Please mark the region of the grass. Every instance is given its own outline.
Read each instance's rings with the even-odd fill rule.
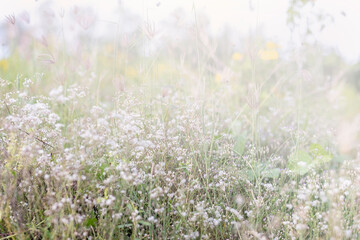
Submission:
[[[120,44],[121,25],[116,24],[116,39],[96,38],[89,29],[79,29],[79,43],[74,50],[65,39],[66,30],[61,20],[56,16],[53,24],[61,26],[61,37],[47,33],[45,42],[34,39],[31,31],[16,32],[19,23],[6,25],[6,29],[17,33],[12,37],[20,42],[11,48],[12,54],[0,64],[0,239],[311,239],[359,239],[358,166],[358,143],[357,128],[359,108],[355,103],[359,97],[359,93],[346,76],[337,74],[350,67],[334,54],[318,46],[305,45],[302,49],[303,63],[293,60],[291,51],[279,57],[275,44],[257,36],[247,49],[232,49],[226,39],[213,37],[201,28],[201,20],[196,14],[195,33],[187,35],[180,41],[162,40],[158,53],[142,54],[157,43],[151,26],[151,37],[140,29],[132,33],[127,44]],[[262,49],[260,54],[247,54],[249,49]],[[323,69],[332,69],[331,82]]]

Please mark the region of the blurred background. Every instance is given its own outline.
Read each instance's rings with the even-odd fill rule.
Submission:
[[[265,138],[272,138],[264,133],[270,128],[275,132],[278,127],[266,125],[287,117],[292,109],[294,118],[309,114],[315,131],[311,131],[311,138],[329,134],[328,139],[336,139],[340,150],[345,153],[355,153],[358,146],[358,137],[360,74],[360,33],[353,27],[360,19],[355,9],[360,9],[360,1],[292,0],[268,1],[264,0],[182,1],[141,0],[117,1],[76,1],[17,0],[9,2],[2,0],[0,10],[0,77],[11,81],[21,90],[21,84],[26,78],[39,79],[31,88],[32,93],[57,95],[56,88],[67,89],[74,84],[85,88],[90,95],[87,103],[111,107],[113,103],[113,97],[120,92],[138,91],[143,98],[149,99],[159,94],[166,95],[173,91],[205,100],[215,97],[222,109],[224,116],[233,117],[254,107],[264,118],[260,129]],[[306,121],[303,128],[311,126]]]
[[[226,31],[232,31],[232,41],[238,41],[239,36],[245,36],[251,33],[265,36],[272,39],[285,48],[299,46],[304,40],[302,34],[311,33],[311,38],[306,38],[313,43],[317,42],[334,49],[347,60],[353,62],[359,59],[360,49],[358,45],[360,34],[353,30],[352,23],[358,22],[360,18],[355,11],[360,7],[358,1],[346,1],[342,2],[336,1],[315,0],[307,1],[279,0],[271,2],[262,0],[227,0],[220,2],[212,0],[208,1],[182,1],[136,0],[132,1],[110,0],[105,3],[89,0],[67,1],[55,0],[51,1],[37,0],[30,1],[16,0],[2,3],[0,15],[5,17],[14,14],[24,23],[24,29],[37,26],[44,20],[44,15],[51,17],[59,17],[67,15],[64,26],[69,34],[75,30],[70,19],[70,15],[77,15],[77,10],[82,9],[81,13],[87,15],[88,26],[84,26],[85,19],[80,20],[77,16],[77,23],[90,30],[94,36],[101,37],[112,35],[114,31],[111,26],[107,26],[110,22],[118,24],[121,30],[118,34],[124,34],[134,32],[140,22],[148,21],[157,26],[158,34],[158,39],[172,37],[175,33],[170,31],[174,26],[169,25],[177,23],[177,29],[185,29],[194,23],[194,13],[205,19],[207,31],[215,36],[221,36]],[[2,36],[2,45],[6,45],[7,40],[6,36]],[[2,50],[2,57],[6,56],[6,50]],[[36,34],[45,34],[38,30]],[[295,22],[299,29],[294,29]],[[137,21],[126,21],[132,19]]]

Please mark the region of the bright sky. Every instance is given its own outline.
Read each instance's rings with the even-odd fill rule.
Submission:
[[[156,24],[167,18],[176,8],[183,8],[189,17],[194,15],[194,7],[197,12],[204,12],[209,18],[212,30],[215,33],[220,31],[226,24],[236,31],[244,35],[251,31],[261,28],[267,37],[279,43],[283,46],[287,46],[291,41],[296,47],[299,43],[296,33],[291,36],[290,31],[286,24],[286,12],[289,0],[206,0],[113,0],[52,0],[56,5],[65,9],[65,11],[74,5],[89,5],[93,7],[101,20],[106,20],[117,21],[117,16],[114,11],[119,1],[128,9],[144,18],[147,18]],[[348,60],[353,62],[360,59],[360,33],[355,25],[360,22],[360,1],[356,0],[316,0],[315,4],[317,11],[331,14],[335,18],[335,22],[328,22],[324,31],[315,33],[315,39],[323,44],[334,48]],[[12,13],[19,14],[25,10],[33,14],[38,5],[44,0],[0,0],[0,16],[4,16]],[[346,13],[345,17],[342,13]]]

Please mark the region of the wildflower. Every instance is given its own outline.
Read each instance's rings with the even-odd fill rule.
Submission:
[[[5,16],[9,23],[12,23],[10,24],[14,25],[16,21],[15,14],[13,13],[11,14],[10,14],[6,16]]]
[[[9,67],[8,62],[6,59],[2,59],[1,61],[0,59],[0,69],[2,69],[5,73],[7,71]]]
[[[279,48],[277,47],[279,46],[272,42],[267,42],[265,48],[265,49],[260,50],[259,53],[261,59],[266,61],[271,60],[277,60],[279,57],[279,55],[276,49]]]
[[[297,224],[295,228],[297,229],[295,230],[302,231],[309,229],[308,228],[308,226],[304,224],[299,224],[301,223]]]
[[[232,60],[237,61],[241,61],[243,59],[243,55],[242,54],[238,52],[234,52],[232,56]]]

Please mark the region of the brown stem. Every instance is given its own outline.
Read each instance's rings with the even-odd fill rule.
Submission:
[[[54,147],[48,143],[39,138],[35,136],[34,137],[35,139],[45,145],[50,147],[54,149]],[[19,128],[20,131],[30,136],[30,133],[27,132]]]

